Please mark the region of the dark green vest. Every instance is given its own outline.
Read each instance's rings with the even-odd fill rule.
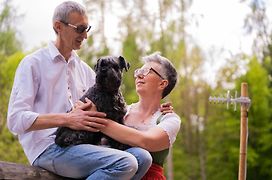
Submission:
[[[153,163],[157,164],[161,166],[163,166],[164,163],[167,156],[169,152],[169,149],[166,149],[161,151],[155,152],[150,152],[151,155],[153,160]],[[163,116],[164,115],[160,115],[156,122],[156,124],[159,124]]]

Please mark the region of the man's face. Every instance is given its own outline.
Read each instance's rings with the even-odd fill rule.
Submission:
[[[88,18],[85,16],[79,15],[81,14],[74,12],[76,13],[71,13],[69,16],[69,20],[65,23],[69,23],[70,25],[62,23],[63,27],[62,29],[63,29],[60,33],[60,37],[62,45],[63,46],[68,50],[76,50],[80,49],[82,43],[84,39],[87,39],[87,33],[85,29],[82,33],[77,32],[77,27],[88,27]]]

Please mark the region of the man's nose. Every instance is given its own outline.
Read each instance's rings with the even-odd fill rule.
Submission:
[[[87,30],[86,32],[85,30],[82,34],[83,38],[86,39],[88,38]]]

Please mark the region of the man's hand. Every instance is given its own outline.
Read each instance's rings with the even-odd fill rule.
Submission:
[[[72,110],[79,109],[81,109],[87,111],[97,111],[95,104],[90,100],[87,98],[85,98],[86,103],[85,103],[81,101],[77,101],[74,106]]]
[[[174,111],[173,110],[172,103],[170,102],[165,103],[161,104],[160,110],[162,113],[164,115],[168,113],[173,113]]]
[[[67,114],[67,122],[66,126],[72,129],[77,130],[84,130],[94,132],[98,132],[100,129],[105,127],[108,121],[109,120],[105,119],[106,115],[105,113],[99,112],[96,110],[96,106],[90,100],[86,98],[86,103],[81,102],[81,101],[76,103],[75,106],[71,112]]]

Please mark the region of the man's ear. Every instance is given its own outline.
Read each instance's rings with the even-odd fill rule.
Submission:
[[[56,34],[58,34],[60,32],[61,28],[61,22],[59,21],[55,21],[53,24],[53,28]]]

